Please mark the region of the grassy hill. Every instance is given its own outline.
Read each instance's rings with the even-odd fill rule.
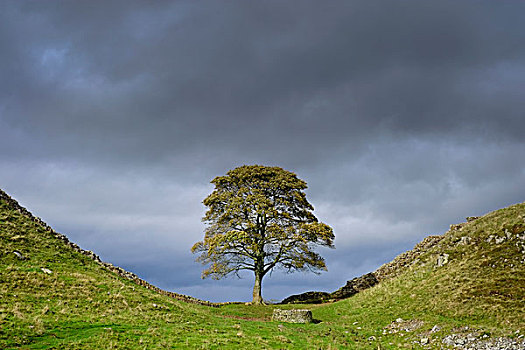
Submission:
[[[444,348],[443,338],[471,334],[475,338],[492,340],[502,336],[520,342],[525,331],[525,204],[519,204],[493,212],[471,222],[455,226],[433,245],[396,261],[386,270],[391,272],[379,284],[348,299],[333,303],[313,305],[257,306],[235,304],[211,307],[177,294],[162,293],[139,281],[133,274],[119,272],[118,268],[97,261],[95,255],[81,250],[45,225],[0,191],[0,349],[92,348],[294,348],[329,349],[348,348],[361,349]],[[285,324],[269,320],[274,307],[285,308],[309,308],[318,322],[311,324]]]

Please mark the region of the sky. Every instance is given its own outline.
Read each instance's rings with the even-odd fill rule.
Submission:
[[[1,1],[0,11],[0,187],[35,214],[83,248],[95,251],[102,259],[125,268],[161,288],[212,301],[251,301],[253,277],[201,280],[203,267],[190,252],[191,245],[203,238],[203,200],[213,189],[210,180],[244,164],[276,165],[293,172],[308,183],[307,198],[315,208],[314,215],[334,228],[336,249],[320,248],[329,270],[321,275],[275,271],[263,280],[263,298],[272,301],[306,291],[334,291],[350,279],[378,268],[428,235],[444,233],[450,225],[525,200],[525,1],[398,0],[394,1],[89,1]]]

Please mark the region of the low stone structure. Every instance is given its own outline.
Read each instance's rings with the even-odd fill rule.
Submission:
[[[277,309],[273,310],[272,320],[275,321],[294,323],[309,323],[313,322],[312,312],[310,310],[302,309],[293,309],[289,310]]]

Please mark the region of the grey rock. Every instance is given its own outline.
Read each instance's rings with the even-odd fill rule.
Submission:
[[[439,267],[443,266],[449,262],[449,254],[445,253],[441,254],[440,254],[437,261],[437,266]]]
[[[437,332],[441,330],[441,327],[437,325],[435,325],[431,330],[430,332],[433,333]]]
[[[442,339],[442,343],[455,348],[460,349],[490,350],[525,350],[525,341],[521,341],[504,337],[494,338],[492,339],[486,335],[480,336],[474,333],[469,333],[467,334],[452,334],[448,335]]]
[[[496,237],[495,239],[495,243],[498,244],[499,244],[503,243],[506,239],[506,237]]]
[[[467,245],[471,242],[471,238],[467,236],[464,236],[463,238],[462,236],[459,242],[460,245]]]
[[[450,225],[450,231],[458,231],[462,229],[464,227],[465,223],[459,223],[461,224],[456,224]]]
[[[18,259],[21,260],[25,260],[26,258],[22,253],[16,250],[12,252],[14,253],[12,254],[15,254]]]

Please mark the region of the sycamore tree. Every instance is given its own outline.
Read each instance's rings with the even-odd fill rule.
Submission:
[[[259,304],[263,301],[261,291],[263,277],[275,268],[282,268],[288,272],[299,271],[310,271],[317,273],[323,270],[327,270],[324,259],[313,249],[318,245],[333,248],[334,232],[328,225],[319,222],[312,212],[314,207],[307,201],[304,191],[307,187],[306,182],[298,178],[296,174],[277,167],[269,167],[257,165],[244,166],[228,171],[226,175],[217,177],[210,182],[215,185],[215,190],[202,202],[208,209],[202,220],[207,224],[203,241],[197,242],[192,248],[192,253],[200,253],[197,261],[210,266],[202,272],[202,278],[211,277],[217,280],[232,273],[240,277],[239,273],[244,270],[253,271],[255,278],[252,303]]]

